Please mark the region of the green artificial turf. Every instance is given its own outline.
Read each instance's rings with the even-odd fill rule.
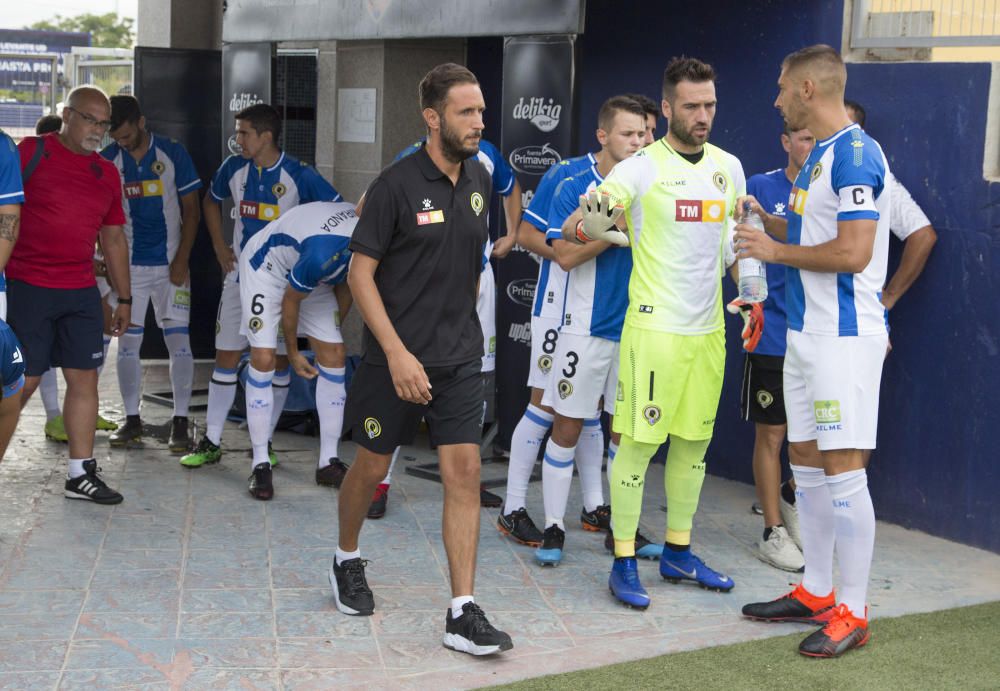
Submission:
[[[811,659],[797,654],[797,646],[804,633],[674,654],[571,673],[536,678],[497,688],[517,690],[588,690],[681,689],[697,691],[748,689],[794,689],[847,691],[853,689],[897,689],[903,691],[950,689],[1000,689],[1000,602],[873,621],[870,643],[837,659]]]

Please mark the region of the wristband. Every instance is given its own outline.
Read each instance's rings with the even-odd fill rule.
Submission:
[[[119,297],[116,302],[120,305],[132,305],[133,301],[132,297],[127,298],[123,298]]]

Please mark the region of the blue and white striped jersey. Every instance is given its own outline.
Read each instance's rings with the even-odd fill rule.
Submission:
[[[611,246],[595,257],[569,271],[566,286],[561,332],[598,337],[619,342],[628,303],[628,288],[632,267],[631,248]],[[565,179],[559,188],[552,205],[546,238],[548,242],[562,238],[561,225],[579,206],[579,198],[602,183],[603,179],[594,165],[585,171]]]
[[[835,239],[838,233],[838,222],[860,219],[877,220],[872,259],[861,273],[822,273],[788,267],[786,274],[786,303],[788,328],[805,333],[834,336],[858,336],[886,334],[887,313],[880,301],[881,291],[886,279],[891,193],[886,184],[889,167],[880,145],[854,123],[823,141],[818,142],[797,177],[790,193],[788,207],[788,243],[813,247]]]
[[[300,205],[289,210],[252,237],[245,245],[243,262],[253,271],[264,271],[284,281],[300,292],[308,293],[322,283],[334,285],[345,281],[351,252],[348,248],[358,218],[352,204],[343,202],[314,202]]]
[[[230,155],[223,163],[213,177],[210,192],[217,202],[232,197],[235,204],[235,220],[233,238],[233,249],[238,257],[248,240],[266,225],[299,204],[320,201],[340,202],[343,198],[315,169],[282,152],[277,162],[269,168],[261,168],[255,165],[252,160]]]
[[[127,212],[124,229],[129,241],[131,265],[140,266],[158,266],[170,264],[179,246],[182,217],[180,197],[202,188],[202,184],[188,153],[178,141],[150,134],[149,149],[140,161],[136,161],[131,154],[114,142],[100,153],[115,165],[121,175],[123,186],[123,205]]]

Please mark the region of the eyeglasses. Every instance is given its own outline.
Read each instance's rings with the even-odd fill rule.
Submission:
[[[66,106],[66,108],[80,116],[91,126],[106,131],[110,129],[112,125],[111,120],[98,120],[86,113],[84,113],[72,107]]]

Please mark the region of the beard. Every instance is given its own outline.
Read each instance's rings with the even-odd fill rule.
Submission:
[[[88,136],[87,135],[80,144],[81,148],[89,152],[96,152],[101,150],[102,146],[103,138]]]
[[[681,142],[688,146],[695,147],[702,146],[707,140],[711,130],[710,125],[707,129],[704,140],[700,140],[693,135],[691,129],[684,129],[684,125],[680,123],[675,119],[670,119],[669,128],[672,134]]]
[[[466,140],[462,139],[458,133],[448,125],[447,122],[442,115],[440,132],[442,153],[447,159],[453,163],[458,163],[479,153],[478,138],[475,144],[469,144]]]

